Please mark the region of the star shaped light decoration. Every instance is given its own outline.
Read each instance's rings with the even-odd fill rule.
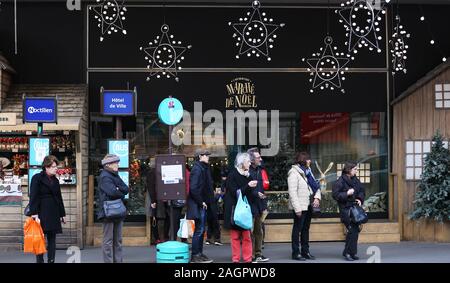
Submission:
[[[148,81],[154,76],[158,78],[164,77],[169,78],[174,77],[177,82],[179,81],[177,74],[177,70],[181,70],[181,66],[178,65],[184,60],[184,56],[182,56],[186,50],[192,48],[191,44],[186,47],[181,46],[182,42],[180,41],[175,41],[174,36],[168,34],[169,26],[164,23],[161,28],[162,34],[149,43],[149,47],[144,48],[140,46],[140,50],[145,52],[145,60],[150,64],[146,66],[150,71],[146,81]]]
[[[383,38],[377,33],[380,33],[380,24],[382,20],[381,14],[385,14],[386,12],[384,6],[380,6],[380,10],[375,10],[373,6],[366,0],[349,0],[346,2],[341,4],[342,9],[334,11],[339,14],[340,18],[339,22],[343,23],[346,30],[346,37],[348,38],[348,42],[344,43],[348,46],[348,52],[358,53],[356,47],[360,48],[364,47],[368,47],[370,51],[375,50],[379,53],[381,53],[379,42]]]
[[[395,76],[396,73],[401,71],[406,74],[407,70],[406,68],[407,52],[408,46],[406,43],[407,38],[410,38],[410,34],[405,31],[403,26],[400,22],[400,17],[401,16],[397,15],[395,21],[396,19],[396,24],[392,35],[392,39],[389,41],[390,45],[390,51],[392,58],[392,72]]]
[[[117,33],[120,29],[125,36],[127,33],[123,26],[123,22],[125,19],[125,13],[127,10],[123,4],[125,0],[96,0],[96,2],[100,4],[94,6],[90,6],[89,9],[95,12],[94,17],[98,22],[97,27],[101,28],[101,32],[100,41],[102,42],[106,34],[110,36],[113,32]]]
[[[333,40],[331,36],[326,36],[324,40],[325,47],[320,48],[320,52],[314,53],[312,54],[313,58],[305,59],[304,57],[301,61],[306,61],[309,66],[308,70],[311,77],[309,81],[312,83],[311,93],[313,93],[315,89],[320,88],[321,90],[328,89],[332,90],[339,89],[343,94],[345,91],[342,87],[341,81],[345,80],[344,71],[349,70],[346,66],[350,60],[343,52],[341,53],[337,52],[337,47],[332,47]]]
[[[268,17],[265,12],[260,12],[261,3],[256,0],[252,2],[253,12],[248,12],[244,18],[239,18],[239,22],[235,23],[229,22],[229,26],[232,26],[235,31],[232,37],[237,39],[236,46],[239,46],[239,52],[236,56],[237,59],[246,54],[250,58],[253,54],[257,57],[264,56],[269,61],[272,61],[268,51],[274,47],[274,40],[278,37],[274,32],[281,27],[285,27],[284,23],[277,24],[273,23],[273,19]]]

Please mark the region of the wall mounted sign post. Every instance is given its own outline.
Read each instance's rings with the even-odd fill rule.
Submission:
[[[102,86],[101,91],[101,110],[102,115],[107,116],[114,116],[116,123],[116,139],[122,139],[122,117],[131,116],[135,116],[137,111],[137,92],[135,87],[133,90],[105,90]]]
[[[157,175],[157,199],[174,200],[185,199],[185,193],[180,195],[182,188],[184,193],[185,191],[184,173],[185,155],[172,155],[172,144],[171,137],[173,126],[180,122],[183,116],[183,107],[181,102],[177,99],[170,96],[161,102],[158,108],[158,116],[161,122],[169,126],[169,155],[165,157],[156,157]],[[170,235],[172,241],[176,239],[174,228],[173,206],[170,204]],[[179,166],[182,166],[181,172],[182,176],[180,176],[180,170]],[[180,162],[182,158],[184,161]],[[162,169],[161,166],[165,166]]]
[[[57,123],[57,97],[25,97],[25,94],[23,97],[23,123],[37,123],[38,125],[37,133],[38,137],[42,135],[43,127],[43,123]]]

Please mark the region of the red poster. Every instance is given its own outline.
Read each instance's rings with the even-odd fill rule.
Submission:
[[[341,142],[349,141],[350,121],[350,115],[346,112],[307,112],[301,114],[301,143],[304,144],[330,143]]]

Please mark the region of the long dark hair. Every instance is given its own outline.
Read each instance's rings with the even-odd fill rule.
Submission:
[[[357,163],[350,161],[347,162],[346,161],[342,170],[342,175],[349,175],[352,169],[357,166]]]
[[[295,162],[300,165],[304,167],[308,164],[307,163],[306,161],[310,159],[310,154],[304,151],[303,152],[299,152],[296,156]]]

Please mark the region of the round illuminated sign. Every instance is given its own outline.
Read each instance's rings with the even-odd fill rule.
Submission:
[[[183,107],[181,103],[178,99],[174,98],[165,98],[160,104],[158,108],[158,114],[159,118],[164,124],[169,125],[174,125],[180,122],[183,116]]]

